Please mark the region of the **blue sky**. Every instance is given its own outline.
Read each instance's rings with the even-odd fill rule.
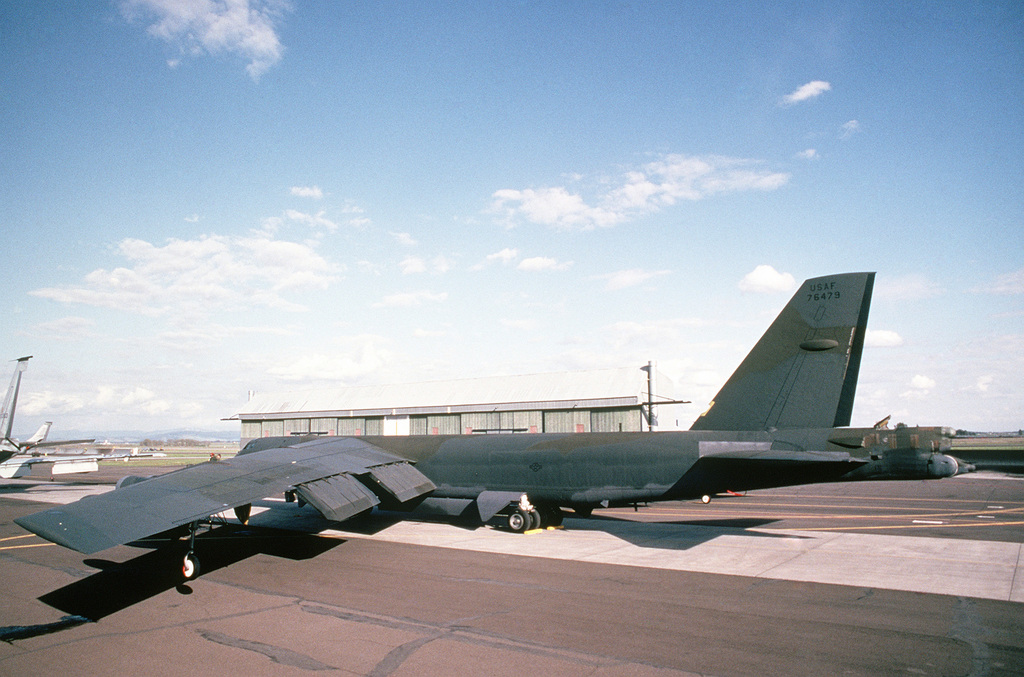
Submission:
[[[247,392],[643,365],[654,359],[686,400],[673,417],[687,428],[804,279],[847,270],[879,272],[853,424],[869,425],[887,415],[908,423],[1006,431],[1024,427],[1024,6],[1018,2],[638,3],[615,2],[355,3],[135,0],[127,2],[5,3],[0,7],[0,210],[6,280],[0,359],[32,354],[16,428],[30,432],[45,418],[59,429],[228,429]]]

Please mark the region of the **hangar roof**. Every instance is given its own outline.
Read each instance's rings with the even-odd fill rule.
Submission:
[[[637,406],[647,401],[647,372],[637,367],[600,370],[477,378],[408,384],[365,386],[256,394],[232,417],[243,420],[264,420],[270,418],[294,418],[314,416],[337,416],[341,417],[551,409]],[[658,373],[655,388],[660,399],[672,396],[671,380]]]

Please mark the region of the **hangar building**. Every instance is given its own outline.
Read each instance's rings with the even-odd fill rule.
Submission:
[[[345,435],[417,435],[511,433],[640,431],[648,428],[646,414],[649,403],[671,399],[672,381],[649,366],[574,372],[492,377],[407,384],[254,394],[233,418],[241,421],[241,445],[254,438],[306,434]]]

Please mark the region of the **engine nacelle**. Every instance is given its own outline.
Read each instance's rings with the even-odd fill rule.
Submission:
[[[929,476],[936,478],[943,478],[955,476],[960,470],[960,464],[954,457],[943,454],[934,454],[928,459],[927,466],[927,472]]]
[[[129,475],[123,477],[116,482],[115,489],[120,489],[149,479],[153,476],[141,476]]]

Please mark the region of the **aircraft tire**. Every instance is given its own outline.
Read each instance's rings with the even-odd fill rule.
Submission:
[[[711,500],[711,496],[706,494],[701,496],[701,499],[700,499],[703,504],[709,504]]]
[[[586,518],[590,517],[593,511],[593,508],[589,506],[579,506],[573,508],[574,514],[578,517]]]
[[[197,576],[199,572],[199,561],[193,552],[188,552],[183,559],[182,574],[186,580],[190,580]]]
[[[532,520],[530,514],[521,510],[517,509],[508,514],[507,520],[507,524],[510,530],[514,532],[519,533],[529,530]]]
[[[547,521],[546,517],[543,517],[541,511],[535,509],[530,512],[531,522],[530,529],[539,529],[543,527]]]

